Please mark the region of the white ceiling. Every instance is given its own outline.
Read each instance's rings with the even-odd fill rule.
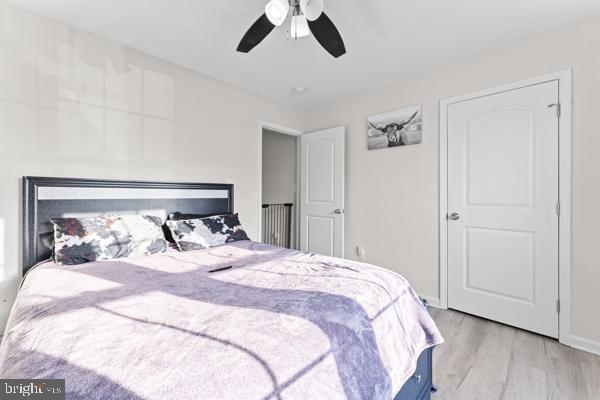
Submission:
[[[9,2],[67,24],[184,66],[280,102],[308,108],[368,91],[440,68],[444,65],[514,43],[526,37],[557,29],[600,14],[600,0],[325,0],[325,10],[337,26],[345,41],[348,53],[339,59],[334,59],[322,49],[312,36],[294,41],[286,38],[287,21],[249,54],[236,53],[235,48],[246,30],[263,11],[266,0],[9,0]],[[309,91],[301,96],[292,94],[291,88],[298,85],[305,86]]]

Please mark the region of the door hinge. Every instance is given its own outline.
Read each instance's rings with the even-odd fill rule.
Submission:
[[[561,210],[561,206],[560,202],[557,202],[556,205],[556,214],[560,216]]]
[[[557,313],[560,313],[561,311],[561,304],[559,299],[558,301],[557,299],[556,304]]]
[[[548,105],[548,108],[552,108],[555,107],[557,119],[561,117],[561,103],[555,103],[553,104]]]

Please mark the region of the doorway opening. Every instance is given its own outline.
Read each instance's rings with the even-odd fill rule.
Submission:
[[[261,166],[262,172],[260,224],[261,228],[261,242],[287,248],[298,249],[298,171],[298,138],[299,132],[263,125],[261,129]]]

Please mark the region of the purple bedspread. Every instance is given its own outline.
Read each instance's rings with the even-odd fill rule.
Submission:
[[[418,356],[425,349],[444,340],[408,282],[396,273],[369,265],[245,241],[210,249],[184,253],[171,250],[163,254],[69,266],[59,266],[50,262],[38,266],[27,276],[12,311],[0,350],[0,378],[65,378],[68,399],[311,399],[390,400],[414,371]],[[231,265],[233,269],[208,274],[209,269]]]

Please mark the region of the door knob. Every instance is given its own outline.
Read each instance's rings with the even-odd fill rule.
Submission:
[[[341,209],[337,209],[333,211],[335,212],[333,213],[338,214],[342,214],[342,210]]]
[[[458,213],[452,213],[447,215],[447,219],[450,220],[455,221],[460,219],[460,217]]]

